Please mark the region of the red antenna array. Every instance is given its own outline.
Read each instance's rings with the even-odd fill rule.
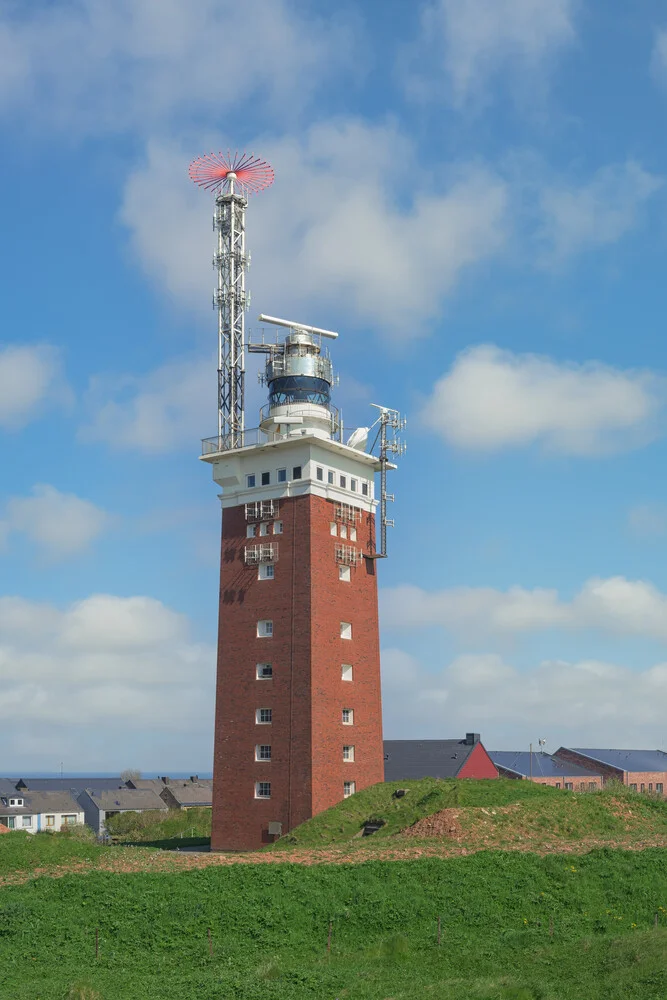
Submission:
[[[253,154],[235,152],[233,155],[228,151],[226,155],[220,152],[206,154],[192,161],[189,168],[189,176],[194,183],[217,194],[228,188],[233,180],[247,193],[257,193],[267,188],[274,182],[274,171],[270,165]]]

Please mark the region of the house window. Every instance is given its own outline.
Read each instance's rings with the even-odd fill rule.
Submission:
[[[256,710],[256,724],[272,724],[272,708],[261,708]]]
[[[349,530],[349,538],[352,542],[357,540],[357,531],[356,527],[350,525]]]
[[[646,784],[642,783],[640,785],[640,792],[642,792],[642,794],[645,790],[645,785]]]
[[[296,480],[301,479],[302,475],[302,470],[301,466],[294,466],[292,472],[292,478]]]
[[[269,799],[271,796],[271,782],[255,782],[255,798],[260,799]]]
[[[555,785],[555,787],[560,789],[561,785],[561,783],[560,782],[556,782]]]
[[[76,822],[76,815],[67,814],[62,816],[62,825],[68,826],[69,825],[74,825]]]
[[[274,579],[274,564],[260,564],[258,568],[258,580],[270,580]]]
[[[354,762],[354,751],[355,749],[353,745],[343,745],[343,760],[346,762]]]
[[[340,622],[340,636],[342,639],[351,640],[352,636],[352,624],[345,622]]]
[[[656,783],[656,793],[662,795],[663,793],[663,783]]]
[[[46,821],[46,825],[47,827],[51,827],[55,825],[55,816],[53,815],[48,815],[45,817]]]
[[[338,531],[337,524],[336,522],[331,522],[330,525],[330,534],[333,536],[337,536]]]
[[[28,828],[32,826],[32,816],[28,815],[24,815],[22,818],[22,823],[23,827],[27,827]]]
[[[357,490],[357,480],[353,478],[350,481],[350,486],[351,490],[356,492]]]
[[[249,538],[255,537],[255,527],[257,527],[253,524],[249,524],[248,526],[247,524],[246,536]]]
[[[636,792],[637,790],[637,784],[635,783],[631,783],[630,786],[631,790]]]
[[[13,816],[9,816],[11,817],[6,817],[6,824],[7,828],[11,830],[15,829],[15,817]]]
[[[352,725],[354,720],[354,714],[353,709],[343,708],[342,711],[342,723],[346,725]]]
[[[346,488],[347,480],[345,476],[341,475],[339,479],[339,483],[341,488],[345,489]]]
[[[256,663],[256,675],[257,679],[272,679],[273,674],[272,663]]]
[[[353,669],[352,665],[348,664],[342,664],[342,672],[341,676],[343,681],[353,681]]]
[[[362,490],[362,495],[364,496],[368,496],[368,483],[366,482],[362,482],[361,486]]]
[[[588,786],[589,791],[594,791],[596,788],[596,783],[594,782],[590,782],[589,781]]]
[[[339,533],[341,538],[347,538],[348,534],[347,524],[341,524],[340,527],[340,531]]]
[[[285,483],[287,480],[287,472],[286,468],[282,468],[277,470],[277,479],[278,483]]]
[[[263,536],[268,536],[269,532],[269,524],[266,522],[260,524],[260,536],[265,537]]]
[[[273,534],[275,535],[283,533],[283,521],[273,521]]]
[[[344,798],[349,797],[354,794],[356,790],[356,786],[354,781],[345,781],[343,784],[343,790]]]
[[[565,782],[565,789],[568,790],[573,790],[573,783],[571,782]]]
[[[261,485],[266,486],[270,485],[270,472],[261,472]]]
[[[329,485],[333,485],[335,481],[334,471],[328,470],[327,475],[327,481]]]
[[[586,783],[582,781],[581,783],[580,781],[579,787],[580,791],[585,791],[586,789]]]
[[[255,761],[271,761],[271,745],[257,745],[255,748]]]
[[[339,580],[346,582],[350,582],[351,578],[351,570],[350,566],[343,565],[339,565]]]
[[[247,488],[251,488],[255,487],[256,483],[256,478],[255,474],[251,474],[246,476],[246,480]]]
[[[273,637],[273,620],[261,620],[257,622],[257,637]]]
[[[650,783],[648,785],[648,791],[651,792],[653,791],[653,785],[654,784]]]
[[[323,481],[323,468],[317,466],[316,471],[316,477],[318,481]]]

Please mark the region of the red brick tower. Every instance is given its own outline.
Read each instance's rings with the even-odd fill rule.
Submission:
[[[291,328],[282,344],[250,346],[250,350],[267,352],[266,378],[270,395],[259,429],[244,432],[242,447],[226,450],[219,437],[205,442],[203,459],[212,464],[214,481],[222,487],[222,533],[212,846],[214,850],[248,850],[262,846],[355,791],[383,780],[383,758],[376,565],[374,475],[382,467],[379,458],[342,442],[337,411],[330,404],[331,364],[321,347],[322,331],[286,323]]]

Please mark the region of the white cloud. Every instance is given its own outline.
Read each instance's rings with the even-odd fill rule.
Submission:
[[[11,430],[20,429],[40,414],[47,405],[61,405],[69,401],[70,395],[63,376],[58,350],[48,345],[23,346],[11,345],[0,346],[0,427]]]
[[[545,186],[540,194],[541,228],[537,235],[544,246],[543,259],[545,264],[558,264],[575,254],[594,247],[608,245],[616,242],[637,224],[642,207],[663,184],[663,179],[646,171],[637,162],[629,161],[624,164],[606,166],[598,170],[588,182],[578,187],[559,184]]]
[[[69,761],[98,762],[102,768],[117,767],[130,760],[146,767],[185,765],[195,752],[204,763],[210,759],[212,735],[212,694],[215,664],[215,648],[192,641],[188,619],[154,599],[143,596],[125,598],[111,595],[94,595],[63,610],[19,598],[0,598],[0,713],[7,749],[14,745],[14,734],[48,732],[52,740],[50,754],[43,748],[33,766],[49,766],[66,747]],[[152,745],[168,739],[171,760],[157,760]],[[11,763],[6,753],[5,768],[25,768],[30,750],[26,747],[26,757]]]
[[[661,663],[641,672],[620,665],[590,660],[577,662],[545,661],[527,670],[519,670],[495,654],[463,655],[434,671],[424,669],[416,659],[400,649],[387,649],[382,652],[385,738],[431,738],[462,737],[468,731],[480,732],[487,749],[527,749],[528,743],[546,736],[550,750],[564,745],[660,747],[667,704],[667,663]]]
[[[80,428],[79,437],[85,441],[103,441],[120,450],[127,449],[157,454],[171,451],[183,446],[197,448],[199,439],[209,433],[213,434],[217,425],[216,378],[215,362],[209,359],[186,358],[170,361],[144,376],[124,376],[117,378],[93,378],[87,395],[86,404],[89,414],[88,421]]]
[[[516,85],[520,79],[524,82],[523,96],[538,87],[556,54],[576,40],[573,17],[577,5],[575,0],[437,0],[425,8],[422,18],[422,36],[417,51],[421,62],[429,51],[438,61],[438,68],[448,79],[452,102],[459,106],[471,100],[482,102],[490,100],[491,88],[499,78],[509,78]],[[430,91],[437,90],[437,83],[430,78]],[[527,74],[531,81],[530,87],[525,85]]]
[[[506,184],[497,174],[476,163],[442,171],[437,183],[419,167],[412,144],[391,125],[373,126],[355,120],[314,126],[300,140],[285,138],[256,144],[277,171],[274,187],[251,202],[248,220],[248,247],[254,259],[249,278],[255,303],[271,303],[271,311],[288,310],[307,317],[308,309],[333,310],[397,336],[419,336],[427,319],[435,315],[465,269],[503,249],[508,233]],[[128,178],[120,217],[130,232],[133,251],[144,270],[173,297],[201,309],[210,305],[212,274],[208,267],[212,249],[210,222],[213,202],[190,186],[186,176],[187,156],[183,150],[154,140],[147,145],[146,162]]]
[[[12,497],[7,501],[4,520],[0,521],[0,534],[7,538],[11,532],[20,532],[28,537],[48,555],[55,558],[66,557],[83,551],[109,526],[111,519],[106,512],[91,502],[72,494],[62,493],[52,486],[38,483],[33,489],[33,497]]]
[[[418,629],[431,626],[439,626],[467,637],[490,635],[510,635],[556,628],[577,629],[599,629],[610,634],[644,636],[667,642],[667,596],[647,581],[632,581],[619,576],[605,579],[591,578],[571,601],[562,601],[556,590],[537,588],[530,590],[515,585],[504,592],[493,588],[457,587],[430,593],[410,584],[382,591],[383,619],[397,629]]]
[[[44,128],[92,134],[165,125],[179,118],[192,122],[203,116],[214,117],[238,103],[261,97],[275,115],[289,116],[312,96],[318,85],[342,64],[353,72],[354,38],[339,16],[304,19],[286,0],[200,0],[193,4],[172,0],[65,0],[57,4],[4,5],[0,17],[0,109],[31,121]]]
[[[541,443],[549,451],[577,455],[592,455],[641,446],[657,435],[659,418],[667,395],[665,379],[646,371],[616,369],[596,362],[578,364],[530,354],[519,355],[490,345],[481,345],[462,352],[456,359],[450,371],[437,382],[421,413],[422,421],[452,446],[479,451],[493,451]]]

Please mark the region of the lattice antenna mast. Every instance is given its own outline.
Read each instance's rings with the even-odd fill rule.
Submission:
[[[225,449],[242,447],[245,427],[245,314],[249,305],[249,297],[246,292],[245,277],[250,260],[245,243],[245,216],[249,194],[258,192],[271,185],[275,175],[270,165],[251,154],[211,153],[193,160],[188,172],[193,182],[215,194],[213,227],[217,235],[217,247],[213,257],[213,265],[218,273],[213,299],[218,319],[218,432],[220,447]]]
[[[381,488],[380,495],[380,526],[381,542],[380,551],[376,554],[376,558],[387,558],[387,527],[394,527],[394,520],[387,518],[387,502],[394,502],[395,496],[387,492],[387,470],[396,468],[395,464],[390,461],[390,455],[400,456],[405,453],[406,446],[401,440],[399,435],[406,427],[406,419],[401,417],[399,411],[383,407],[376,404],[370,404],[380,410],[380,416],[373,426],[379,426],[376,442],[379,437],[380,481]]]

